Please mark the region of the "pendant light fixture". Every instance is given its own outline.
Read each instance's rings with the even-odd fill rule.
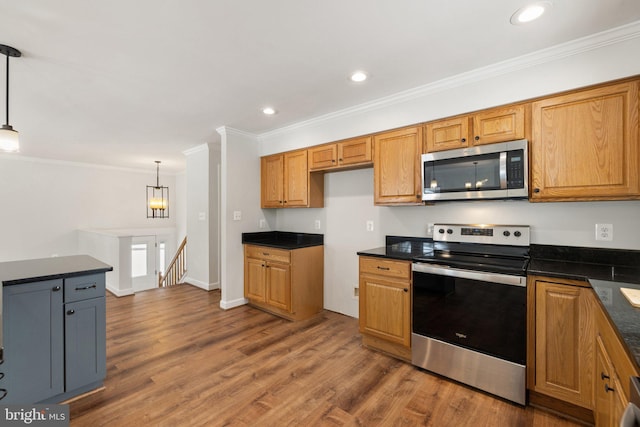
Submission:
[[[162,161],[154,161],[157,165],[157,180],[155,186],[146,186],[147,208],[147,218],[169,218],[169,187],[160,186],[159,181],[159,166]]]
[[[21,57],[21,51],[9,46],[0,44],[0,53],[6,55],[6,122],[0,129],[0,150],[7,152],[19,152],[19,145],[18,132],[13,129],[9,122],[9,57]]]

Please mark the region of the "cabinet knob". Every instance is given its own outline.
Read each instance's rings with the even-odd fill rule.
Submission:
[[[335,159],[332,159],[332,163],[335,163]]]
[[[604,388],[606,393],[608,393],[610,391],[615,392],[615,389],[611,387],[607,384],[605,384]]]
[[[539,193],[540,191],[540,189],[538,188],[534,188],[534,193]]]
[[[70,310],[69,310],[65,313],[68,315],[73,315],[75,312],[76,311],[72,309]]]
[[[463,143],[467,142],[466,141],[466,138],[462,138],[461,141]]]
[[[285,200],[284,203],[285,204],[288,202]]]
[[[408,288],[404,288],[403,290],[404,292],[408,292]]]
[[[477,141],[481,138],[479,136],[475,136],[474,140],[475,139]]]
[[[341,158],[339,158],[339,162],[343,162],[343,159]]]
[[[419,195],[418,193],[416,196],[417,199],[420,199],[421,197],[420,193]]]
[[[61,290],[61,287],[60,286],[56,286],[51,289],[53,290],[51,291],[56,292]]]

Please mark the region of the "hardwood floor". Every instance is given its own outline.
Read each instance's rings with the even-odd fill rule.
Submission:
[[[523,408],[423,371],[408,364],[362,347],[356,319],[327,311],[315,319],[292,323],[247,306],[225,311],[219,308],[220,291],[206,292],[187,284],[144,292],[124,298],[107,297],[107,376],[104,390],[70,403],[71,426],[413,426],[571,426],[578,425],[532,407]]]

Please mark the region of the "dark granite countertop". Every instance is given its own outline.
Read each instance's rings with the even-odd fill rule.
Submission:
[[[317,234],[301,233],[277,231],[270,231],[266,232],[262,232],[242,233],[242,243],[285,249],[289,250],[323,245],[324,241],[324,234]]]
[[[357,255],[380,257],[393,259],[410,261],[415,257],[428,255],[433,253],[433,244],[432,239],[428,238],[405,237],[399,236],[386,236],[385,246],[361,251],[357,252]]]
[[[113,267],[102,262],[88,255],[77,255],[75,256],[68,256],[16,261],[6,262],[0,263],[0,280],[4,286],[8,286],[37,281],[46,280],[103,272],[112,271]]]
[[[635,284],[594,279],[590,279],[589,281],[609,317],[616,327],[621,337],[627,345],[629,350],[640,367],[640,308],[633,307],[622,293],[619,288],[628,288],[640,290],[640,285]]]
[[[620,291],[621,287],[640,289],[640,251],[542,245],[531,245],[530,252],[531,257],[527,272],[531,274],[585,281],[589,282],[596,294],[605,312],[611,321],[628,350],[629,354],[636,361],[636,367],[640,369],[640,309],[632,306]]]

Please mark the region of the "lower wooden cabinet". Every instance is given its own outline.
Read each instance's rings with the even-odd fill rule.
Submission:
[[[594,413],[596,427],[618,426],[622,415],[629,401],[630,392],[629,387],[629,377],[640,375],[614,330],[602,308],[598,306],[595,313],[596,323],[596,359],[595,382],[595,404]]]
[[[596,302],[592,290],[587,282],[530,276],[528,283],[530,294],[529,302],[530,316],[535,317],[529,321],[529,325],[535,328],[534,340],[530,339],[528,367],[529,371],[529,388],[536,392],[589,410],[593,410],[594,364],[594,328],[595,320],[593,314]]]
[[[360,271],[359,282],[359,323],[360,331],[363,335],[363,344],[381,350],[406,360],[411,360],[411,263],[407,261],[398,261],[381,258],[361,256],[359,262]]]
[[[289,250],[263,246],[251,245],[245,245],[244,293],[250,304],[290,320],[299,320],[313,316],[321,312],[323,308],[323,276],[324,272],[323,253],[323,246],[315,246]]]

